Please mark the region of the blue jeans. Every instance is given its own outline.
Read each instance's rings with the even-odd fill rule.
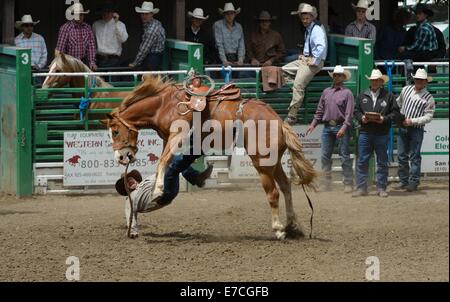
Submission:
[[[351,134],[349,129],[342,138],[338,139],[336,135],[341,127],[342,126],[337,126],[333,127],[326,124],[322,133],[322,154],[321,158],[322,166],[322,170],[324,173],[324,182],[327,186],[331,183],[332,177],[331,171],[332,167],[332,156],[334,147],[337,142],[338,146],[338,150],[341,160],[344,180],[344,184],[352,186],[353,184],[353,174],[352,159],[350,158],[349,143]]]
[[[356,184],[358,190],[367,191],[367,182],[369,166],[369,160],[375,150],[377,165],[376,175],[377,189],[380,190],[386,190],[388,179],[388,152],[389,134],[383,135],[376,135],[365,132],[360,132],[358,144],[358,158],[356,172],[357,170],[357,177]]]
[[[176,197],[179,192],[179,174],[181,173],[186,180],[193,185],[195,185],[199,172],[191,167],[191,164],[201,155],[186,155],[181,154],[177,155],[174,155],[169,165],[167,166],[164,177],[164,191],[162,196],[158,203],[163,204],[169,204]]]
[[[424,129],[418,128],[409,127],[407,128],[400,128],[398,138],[398,158],[399,166],[398,173],[401,183],[405,185],[409,184],[414,186],[418,186],[420,182],[421,166],[421,155],[420,153],[422,145],[424,134]]]
[[[142,63],[141,66],[142,70],[147,71],[159,71],[161,68],[161,66],[163,58],[163,54],[151,53],[149,53]]]

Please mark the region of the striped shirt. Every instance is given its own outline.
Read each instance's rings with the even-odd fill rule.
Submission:
[[[403,88],[397,100],[400,109],[400,113],[405,116],[406,119],[411,119],[414,127],[418,128],[422,128],[428,123],[432,120],[435,110],[435,102],[433,96],[425,88],[418,92],[415,89],[415,85],[410,85]]]
[[[45,41],[43,37],[39,34],[33,33],[30,38],[26,38],[22,32],[15,39],[15,46],[23,48],[31,48],[31,60],[32,66],[36,66],[40,69],[44,68],[47,62],[47,49]]]
[[[422,51],[433,51],[438,49],[438,44],[436,34],[434,29],[432,25],[426,20],[419,25],[415,33],[415,41],[413,45],[406,48],[407,50]]]
[[[226,55],[227,54],[237,54],[239,62],[244,62],[246,52],[244,39],[244,35],[242,27],[238,22],[234,22],[231,30],[227,27],[225,19],[221,19],[223,20],[216,21],[213,26],[214,35],[219,55],[221,61],[224,62],[228,61]]]
[[[133,63],[133,64],[138,66],[145,60],[149,53],[155,54],[159,54],[163,52],[165,48],[165,42],[166,40],[165,31],[160,21],[156,20],[157,19],[153,19],[144,25],[144,31],[138,53]]]
[[[374,41],[376,40],[376,27],[371,23],[367,21],[365,21],[361,30],[357,27],[356,21],[352,21],[346,28],[345,31],[345,35],[353,37],[370,39]]]
[[[69,21],[60,27],[56,49],[64,54],[68,54],[74,57],[89,63],[91,66],[95,63],[96,49],[96,45],[94,35],[90,25],[84,22],[80,24],[76,21]]]

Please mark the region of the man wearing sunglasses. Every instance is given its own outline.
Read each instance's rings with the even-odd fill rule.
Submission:
[[[34,22],[31,15],[24,15],[20,21],[16,21],[16,28],[22,31],[15,39],[15,46],[23,48],[31,48],[31,66],[33,70],[38,70],[44,68],[47,62],[47,51],[46,44],[44,39],[41,35],[34,33],[34,26],[41,21]]]

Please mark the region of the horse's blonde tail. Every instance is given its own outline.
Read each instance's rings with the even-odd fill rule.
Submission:
[[[292,162],[292,166],[291,173],[295,172],[296,175],[291,175],[291,177],[294,183],[304,185],[314,190],[316,189],[314,181],[317,176],[317,174],[313,166],[309,160],[305,158],[300,141],[299,140],[291,127],[287,124],[283,123],[282,127],[283,137],[291,156]]]

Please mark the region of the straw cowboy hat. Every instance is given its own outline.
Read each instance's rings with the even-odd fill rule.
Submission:
[[[22,20],[14,22],[17,29],[20,29],[23,24],[31,24],[35,25],[39,23],[40,21],[41,20],[35,21],[34,22],[31,15],[25,15],[20,19]]]
[[[188,11],[188,15],[193,18],[204,20],[207,20],[209,17],[209,15],[205,17],[204,14],[204,12],[202,8],[196,8],[192,11],[194,12]]]
[[[337,65],[333,68],[335,69],[331,72],[328,72],[331,78],[335,74],[344,74],[345,76],[345,81],[347,81],[351,78],[351,74],[350,71],[346,70],[340,65]]]
[[[142,7],[135,7],[135,11],[138,13],[151,13],[156,14],[161,10],[158,8],[154,8],[154,6],[153,2],[143,2],[141,6]]]
[[[373,80],[382,79],[385,84],[389,81],[389,77],[385,75],[382,74],[380,70],[376,69],[373,69],[369,78],[366,74],[366,78],[369,80]]]
[[[429,82],[430,82],[434,79],[430,76],[429,77],[425,69],[423,69],[419,68],[416,72],[416,74],[411,74],[411,75],[414,79],[418,79],[427,80]]]
[[[124,174],[122,174],[120,179],[118,180],[117,181],[115,185],[116,190],[119,194],[123,196],[127,196],[128,195],[126,191],[125,186]],[[136,170],[133,170],[127,174],[127,177],[130,177],[134,178],[137,182],[141,182],[142,180],[142,176],[140,172]]]
[[[221,15],[222,15],[227,12],[236,12],[234,13],[239,14],[241,12],[241,8],[235,9],[234,4],[230,2],[225,4],[223,9],[219,8],[218,10]]]
[[[355,6],[352,2],[352,5],[353,9],[359,8],[367,10],[369,8],[369,4],[367,0],[359,0],[357,4]]]
[[[81,14],[89,14],[90,12],[90,10],[86,10],[85,12],[83,5],[80,3],[74,3],[73,5],[66,9],[66,15],[70,15],[72,14],[76,15]]]
[[[262,11],[261,11],[258,17],[256,17],[254,18],[258,21],[273,21],[277,19],[277,17],[275,16],[271,16],[269,12],[264,10]]]
[[[297,15],[305,13],[307,13],[313,16],[313,18],[317,18],[318,14],[317,13],[317,9],[316,9],[312,6],[310,4],[304,3],[300,3],[297,11],[293,11],[292,10],[291,15]]]

